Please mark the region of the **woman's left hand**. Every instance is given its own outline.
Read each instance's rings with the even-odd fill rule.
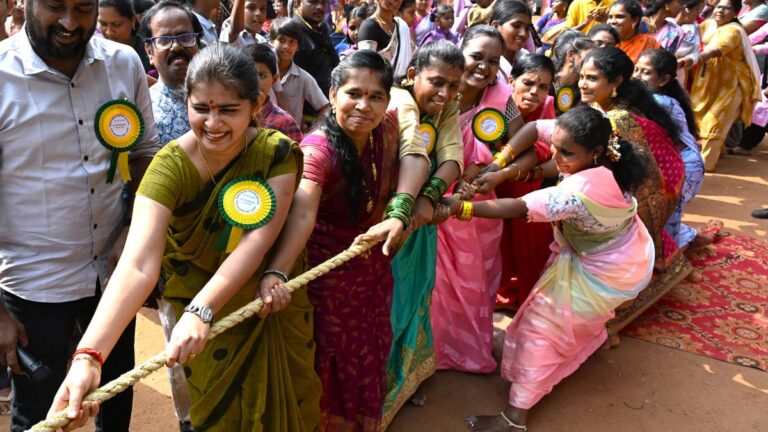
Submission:
[[[384,240],[385,242],[383,246],[382,251],[385,256],[389,256],[390,250],[394,243],[403,232],[404,228],[403,222],[395,218],[389,218],[369,228],[367,232],[356,237],[354,244],[355,244],[365,241],[365,242],[374,243]]]
[[[265,318],[270,314],[278,312],[286,308],[291,301],[291,295],[281,278],[273,274],[268,274],[261,278],[259,289],[261,298],[263,302],[263,307],[257,314],[261,319]]]
[[[167,366],[171,367],[178,363],[184,363],[193,358],[202,351],[207,340],[210,330],[210,324],[203,323],[199,317],[186,311],[181,317],[173,329],[171,337],[166,348],[168,359]]]
[[[504,181],[502,174],[499,172],[488,172],[481,175],[472,183],[476,188],[476,192],[482,194],[487,194],[494,189],[499,184]]]

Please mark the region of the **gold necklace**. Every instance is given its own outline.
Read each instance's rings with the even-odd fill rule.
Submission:
[[[372,131],[369,135],[369,139],[371,151],[371,171],[374,184],[371,186],[376,187],[377,177],[377,171],[376,164],[375,151],[373,138]],[[365,188],[368,195],[368,201],[366,209],[369,214],[372,212],[374,205],[374,201],[372,195],[368,189],[364,179],[363,183]]]
[[[388,24],[377,14],[375,14],[371,17],[373,18],[375,22],[377,22],[382,29],[387,35],[391,37],[394,30],[394,25],[392,30],[388,30]]]
[[[214,185],[218,185],[215,179],[211,169],[203,152],[200,138],[197,138],[197,144],[198,150],[206,168],[208,172],[210,178]],[[247,132],[244,136],[244,149],[242,153],[244,155],[247,151],[248,145],[247,136]]]

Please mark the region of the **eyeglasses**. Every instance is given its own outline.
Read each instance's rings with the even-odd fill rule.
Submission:
[[[159,36],[145,39],[145,42],[152,45],[156,49],[160,51],[170,50],[175,40],[181,47],[189,48],[197,45],[199,36],[199,33],[193,32],[191,33],[187,33],[175,36]]]

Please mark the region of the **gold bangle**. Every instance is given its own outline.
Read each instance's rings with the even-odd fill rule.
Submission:
[[[516,181],[517,181],[520,179],[521,171],[519,167],[516,163],[512,162],[514,163],[509,164],[510,167],[515,167],[515,168],[517,171],[517,173],[513,180]]]
[[[498,165],[500,169],[502,169],[507,165],[505,156],[499,152],[494,157],[493,161]]]
[[[464,221],[468,221],[472,218],[473,212],[473,205],[472,201],[462,201],[462,205],[459,212],[455,217],[459,220]]]
[[[509,160],[511,161],[515,160],[517,156],[515,152],[509,144],[505,144],[502,150],[503,151],[507,151],[509,154]]]

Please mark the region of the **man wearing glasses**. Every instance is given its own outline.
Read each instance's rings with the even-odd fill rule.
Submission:
[[[145,48],[149,57],[159,74],[159,81],[149,89],[155,121],[162,146],[190,130],[184,87],[184,83],[189,63],[200,47],[201,25],[191,10],[186,5],[170,0],[163,0],[143,14],[141,25],[141,34],[145,41]]]
[[[136,52],[129,46],[93,37],[98,11],[97,0],[31,0],[26,3],[26,23],[23,30],[0,43],[0,147],[4,156],[0,170],[0,349],[0,362],[13,368],[14,398],[11,431],[23,431],[44,419],[71,361],[100,361],[102,354],[73,353],[72,340],[89,322],[126,239],[133,193],[124,193],[124,184],[134,191],[159,146],[144,70]],[[133,397],[131,391],[103,404],[96,430],[128,431]],[[133,366],[133,326],[129,326],[103,364],[102,384]],[[17,346],[24,346],[27,352],[50,369],[52,375],[43,381],[39,375],[23,376],[17,356]]]

